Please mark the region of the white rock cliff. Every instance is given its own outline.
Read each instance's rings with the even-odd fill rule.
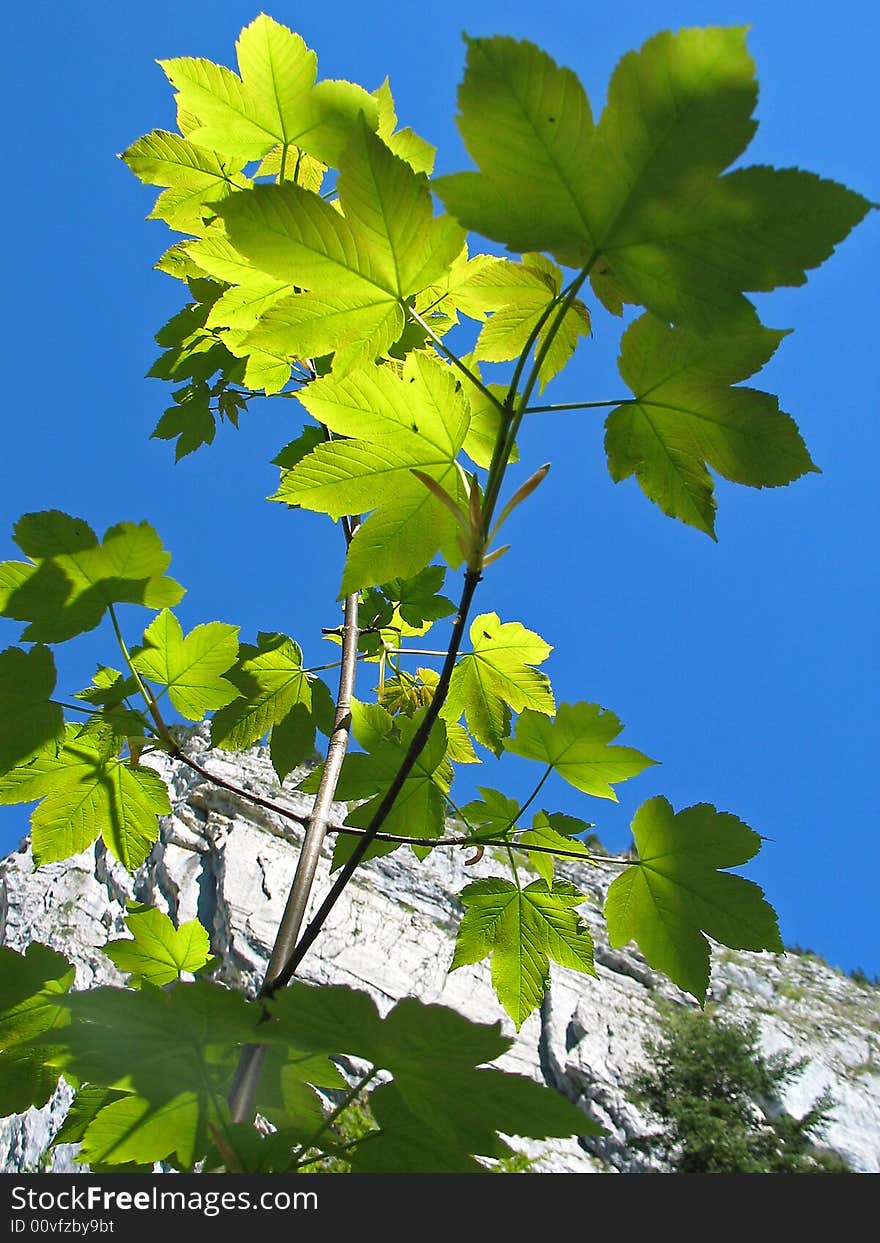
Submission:
[[[295,867],[300,836],[293,824],[210,784],[184,766],[167,763],[163,771],[171,788],[174,812],[163,823],[160,841],[134,879],[99,845],[69,861],[35,870],[27,845],[0,862],[0,941],[17,950],[38,939],[66,953],[77,964],[77,988],[122,981],[100,947],[123,932],[125,901],[132,896],[168,911],[178,922],[198,917],[209,930],[225,984],[253,991],[261,980]],[[632,1151],[630,1139],[651,1127],[627,1097],[627,1084],[656,1028],[658,1000],[691,1004],[668,981],[652,972],[636,949],[609,950],[600,913],[604,894],[601,870],[577,865],[565,871],[594,901],[582,910],[596,940],[597,980],[554,966],[552,988],[540,1012],[529,1019],[517,1036],[502,1065],[554,1085],[607,1128],[607,1139],[520,1145],[533,1159],[536,1171],[635,1172],[652,1168]],[[858,983],[810,956],[753,955],[715,951],[710,997],[724,1016],[757,1019],[766,1051],[787,1050],[809,1064],[785,1095],[789,1111],[800,1115],[826,1087],[836,1102],[825,1142],[861,1171],[880,1172],[880,989]],[[448,973],[460,911],[455,895],[471,880],[492,868],[488,850],[482,863],[464,870],[462,852],[437,850],[422,865],[404,848],[359,870],[301,969],[302,978],[367,989],[384,1009],[406,994],[455,1007],[476,1021],[493,1022],[503,1016],[492,991],[486,963]],[[47,1159],[41,1155],[62,1121],[71,1094],[63,1085],[47,1107],[0,1122],[0,1168],[10,1171],[40,1168],[74,1170],[72,1149],[60,1147]],[[311,801],[298,794],[281,794],[263,748],[236,756],[212,751],[196,731],[188,743],[208,770],[304,812]],[[319,889],[326,883],[328,851],[319,878]]]

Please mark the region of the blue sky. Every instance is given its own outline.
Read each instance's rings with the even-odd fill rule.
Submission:
[[[795,329],[759,380],[797,420],[821,473],[782,489],[760,492],[719,483],[718,543],[661,516],[632,482],[613,486],[604,463],[600,411],[533,419],[521,439],[524,475],[546,459],[554,463],[550,479],[508,526],[513,549],[481,586],[479,609],[521,620],[555,645],[549,668],[559,700],[591,700],[614,710],[627,725],[621,739],[663,762],[620,789],[619,806],[584,798],[561,783],[548,788],[547,806],[595,820],[612,849],[626,845],[631,814],[643,799],[663,792],[678,808],[705,801],[740,816],[769,840],[750,871],[779,911],[784,941],[812,946],[843,967],[880,971],[876,918],[877,814],[877,503],[876,260],[880,221],[870,217],[806,286],[760,299],[765,323]],[[174,467],[170,446],[147,438],[168,400],[166,385],[142,378],[156,353],[151,334],[181,305],[181,286],[150,269],[169,237],[163,224],[143,222],[153,199],[114,156],[145,131],[174,124],[171,94],[154,58],[195,54],[232,64],[234,37],[258,9],[226,0],[124,5],[31,3],[7,18],[4,236],[5,429],[0,460],[0,556],[16,556],[9,532],[20,513],[57,506],[100,529],[122,519],[151,521],[173,554],[172,572],[189,590],[179,612],[186,627],[214,618],[237,623],[248,640],[260,629],[288,631],[301,642],[311,662],[329,658],[319,627],[336,624],[340,536],[325,520],[264,503],[277,480],[269,459],[300,430],[294,403],[256,403],[237,434],[226,427],[212,447]],[[802,5],[763,3],[479,3],[332,5],[270,7],[318,51],[321,77],[349,77],[372,89],[389,73],[400,117],[439,147],[438,171],[468,166],[452,117],[463,61],[461,32],[529,37],[581,75],[597,111],[616,59],[659,29],[711,24],[748,24],[760,84],[759,131],[746,160],[807,168],[878,199],[876,57],[880,25],[874,4]],[[620,326],[597,313],[594,335],[546,397],[559,402],[626,396],[614,366]],[[116,662],[112,635],[101,631],[60,650],[61,683],[69,692],[86,683],[97,661]],[[527,794],[527,780],[489,758],[478,780]],[[12,848],[27,825],[22,808],[0,809],[0,851]],[[0,647],[17,642],[18,626],[1,622]],[[128,611],[129,638],[137,639],[138,617]]]

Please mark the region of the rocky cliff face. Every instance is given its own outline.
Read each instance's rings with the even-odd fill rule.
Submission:
[[[77,988],[122,981],[100,948],[121,932],[128,897],[159,906],[181,922],[197,916],[208,929],[227,984],[253,990],[261,980],[296,863],[299,836],[291,824],[208,783],[187,768],[166,765],[174,812],[164,823],[160,841],[134,880],[99,846],[67,862],[34,870],[27,845],[0,863],[0,941],[17,950],[38,939],[65,952],[77,965]],[[572,867],[568,875],[595,901],[583,910],[596,938],[597,981],[554,966],[553,986],[540,1012],[526,1022],[506,1058],[506,1067],[551,1083],[606,1127],[609,1137],[582,1147],[575,1141],[522,1146],[541,1171],[638,1171],[647,1168],[631,1151],[630,1138],[650,1128],[627,1097],[627,1083],[655,1026],[660,999],[690,1004],[669,982],[652,972],[635,949],[610,950],[599,914],[604,895],[600,869]],[[880,994],[807,957],[738,954],[726,950],[715,955],[711,998],[725,1016],[758,1019],[767,1052],[785,1049],[809,1060],[805,1073],[791,1085],[785,1104],[799,1114],[827,1087],[837,1103],[826,1142],[860,1171],[880,1171]],[[490,857],[464,871],[462,852],[438,851],[419,866],[406,848],[360,869],[302,968],[303,978],[367,989],[385,1009],[407,993],[455,1007],[477,1021],[494,1022],[501,1016],[484,964],[447,973],[460,911],[455,896],[471,879],[492,869]],[[45,1109],[0,1122],[0,1169],[41,1168],[41,1154],[63,1118],[71,1094],[63,1088]],[[189,743],[207,769],[241,786],[283,801],[264,750],[234,756],[208,750],[206,740],[196,733]],[[50,1169],[72,1169],[72,1151],[61,1148],[51,1158]],[[307,810],[307,799],[294,793],[285,798],[294,811]]]

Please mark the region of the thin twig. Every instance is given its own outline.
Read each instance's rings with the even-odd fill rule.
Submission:
[[[503,413],[503,404],[467,365],[450,349],[445,344],[413,307],[407,305],[406,310],[412,318],[427,334],[436,348],[497,408]]]
[[[526,415],[541,413],[551,413],[571,411],[583,409],[603,408],[631,404],[638,404],[638,399],[634,398],[584,402],[563,403],[538,406],[530,406],[524,409],[519,413]]]

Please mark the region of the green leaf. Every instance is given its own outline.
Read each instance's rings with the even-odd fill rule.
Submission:
[[[585,834],[591,837],[596,836],[591,832],[596,825],[564,813],[549,813],[543,810],[535,813],[532,824],[533,830],[540,830],[549,829],[562,836],[569,839]],[[572,841],[567,844],[572,847]],[[575,849],[578,843],[574,843]]]
[[[190,920],[176,928],[168,915],[156,909],[141,905],[128,912],[125,922],[132,938],[109,942],[102,951],[121,971],[132,974],[128,987],[138,987],[145,982],[160,987],[180,978],[184,972],[197,973],[212,961],[208,933],[198,920]]]
[[[232,991],[203,981],[164,990],[147,985],[138,991],[101,988],[69,995],[63,1000],[72,1021],[53,1037],[53,1062],[67,1074],[69,1070],[89,1083],[131,1093],[101,1110],[85,1131],[84,1144],[92,1159],[120,1164],[129,1161],[144,1163],[173,1157],[186,1170],[206,1150],[208,1123],[221,1124],[226,1118],[225,1094],[240,1046],[255,1037],[260,1019],[259,1007]]]
[[[641,805],[631,825],[639,859],[612,883],[606,896],[605,912],[611,946],[618,947],[634,939],[650,964],[703,1003],[709,978],[709,944],[706,937],[735,949],[783,951],[774,910],[764,900],[762,890],[754,883],[720,870],[748,862],[759,850],[761,837],[736,817],[703,803],[676,813],[667,800],[658,796]]]
[[[180,58],[159,62],[177,92],[178,107],[195,115],[199,122],[186,138],[213,150],[258,160],[277,144],[300,147],[327,164],[336,164],[353,125],[361,114],[376,128],[377,102],[363,89],[347,82],[325,81],[315,85],[317,59],[299,36],[263,13],[242,31],[236,46],[240,75],[204,59]]]
[[[420,630],[425,622],[433,622],[455,613],[455,605],[447,598],[438,594],[445,577],[445,568],[441,566],[429,566],[407,579],[397,578],[381,585],[380,589],[383,595],[396,606],[401,617],[410,626]]]
[[[741,291],[768,292],[778,287],[804,285],[808,270],[820,266],[873,206],[867,200],[839,184],[796,169],[775,169],[758,166],[736,170],[719,179],[695,177],[680,201],[655,202],[645,210],[646,219],[606,252],[617,276],[627,290],[627,300],[638,301],[659,318],[706,334],[753,326],[755,310]]]
[[[170,559],[155,531],[146,523],[122,523],[108,529],[101,544],[87,523],[57,511],[27,514],[15,526],[14,539],[33,564],[8,562],[0,565],[0,612],[5,616],[30,623],[23,632],[24,639],[48,643],[60,642],[97,627],[111,603],[137,603],[153,609],[178,603],[185,590],[171,578],[163,577]]]
[[[526,708],[550,715],[556,710],[549,678],[532,667],[543,662],[553,649],[540,638],[517,622],[501,623],[496,613],[476,617],[469,628],[473,650],[460,658],[453,672],[446,701],[442,710],[443,718],[455,722],[465,713],[468,728],[475,738],[499,755],[510,728],[510,711],[521,712]]]
[[[217,202],[237,188],[242,188],[251,184],[248,178],[239,175],[244,161],[223,159],[214,152],[203,148],[173,133],[156,129],[131,145],[121,156],[137,178],[147,184],[169,188],[159,196],[151,217],[165,220],[170,226],[183,232],[202,232],[202,206]]]
[[[92,1084],[88,1084],[79,1088],[69,1107],[62,1126],[53,1138],[50,1147],[55,1148],[61,1144],[82,1142],[86,1130],[98,1113],[107,1105],[125,1095],[121,1093]]]
[[[394,1081],[371,1092],[371,1108],[381,1131],[351,1153],[353,1168],[359,1172],[398,1171],[479,1171],[472,1154],[502,1155],[509,1151],[497,1132],[538,1137],[595,1133],[594,1124],[559,1094],[520,1077],[478,1067],[500,1056],[509,1046],[497,1023],[491,1027],[474,1024],[455,1011],[407,998],[395,1005],[383,1021],[370,997],[341,987],[317,987],[295,982],[268,1003],[275,1021],[264,1028],[270,1040],[284,1040],[299,1048],[358,1057],[392,1073]]]
[[[76,970],[63,955],[38,942],[31,942],[23,955],[7,947],[0,947],[0,1048],[8,1049],[65,1023],[67,1016],[57,1000],[72,987]]]
[[[567,858],[574,853],[585,859],[590,859],[590,853],[586,846],[576,840],[572,840],[547,825],[539,821],[539,817],[544,817],[544,813],[538,813],[532,828],[517,836],[516,843],[518,847],[526,847],[530,845],[564,852],[563,857]],[[529,863],[548,884],[552,884],[554,873],[554,855],[543,851],[528,852]]]
[[[320,193],[327,170],[327,165],[304,152],[285,148],[283,144],[279,144],[262,159],[254,177],[271,177],[274,181],[285,180],[293,181],[316,193]]]
[[[373,94],[377,101],[379,112],[377,133],[393,153],[411,165],[416,172],[422,172],[429,175],[433,170],[436,149],[415,133],[408,127],[400,131],[396,131],[397,117],[389,82],[387,78]]]
[[[350,753],[346,756],[336,794],[342,801],[365,800],[346,816],[345,824],[366,829],[383,798],[385,790],[396,775],[424,715],[424,709],[410,717],[392,718],[378,706],[372,706],[368,714],[361,714],[361,721],[368,720],[368,730],[356,735],[357,741],[368,750],[364,753]],[[445,799],[453,778],[451,765],[446,757],[447,739],[443,721],[434,724],[426,744],[415,763],[382,826],[383,832],[413,837],[438,838],[443,836]],[[334,869],[347,861],[358,839],[339,834],[333,856]],[[373,844],[365,855],[367,859],[387,854],[398,848],[398,844],[379,841]],[[316,770],[299,787],[307,792],[314,792],[320,779],[320,770]],[[390,728],[381,735],[379,714],[390,722]]]
[[[487,470],[490,466],[501,425],[501,411],[498,404],[491,401],[487,395],[468,382],[466,389],[471,408],[470,425],[462,448],[475,465]],[[500,402],[504,401],[508,390],[502,385],[489,383],[485,388]],[[514,444],[509,460],[511,464],[519,461],[518,447]],[[468,362],[472,370],[477,366]]]
[[[234,287],[225,289],[212,303],[203,324],[206,329],[250,329],[268,309],[290,292],[287,283],[257,270],[235,250],[225,238],[214,233],[188,245],[188,254],[201,270],[223,284]]]
[[[405,323],[402,303],[435,280],[462,249],[463,232],[448,216],[434,219],[427,179],[391,153],[382,141],[362,122],[356,127],[341,163],[338,184],[342,212],[298,185],[264,186],[233,196],[219,207],[233,246],[263,271],[307,293],[296,293],[272,308],[243,343],[291,357],[314,357],[336,352],[336,374],[381,356],[402,333]]]
[[[74,981],[75,969],[62,955],[37,942],[32,942],[23,955],[9,949],[0,947],[0,1050],[0,1116],[23,1112],[32,1106],[41,1107],[48,1101],[57,1086],[59,1071],[46,1064],[45,1055],[26,1046],[29,1039],[44,1036],[67,1023],[69,1017],[58,1001],[69,989]]]
[[[202,446],[213,443],[216,432],[216,421],[210,406],[210,392],[206,383],[195,386],[189,386],[173,394],[175,404],[166,410],[153,431],[151,438],[166,440],[177,440],[175,460],[179,461]]]
[[[632,748],[611,745],[623,727],[614,713],[597,705],[582,702],[560,705],[554,721],[537,711],[527,710],[518,718],[514,737],[504,741],[504,747],[512,753],[550,765],[571,785],[587,794],[618,801],[612,785],[637,775],[655,762]]]
[[[486,311],[492,315],[483,326],[473,351],[474,358],[491,362],[509,361],[520,356],[545,313],[557,299],[562,288],[562,272],[542,256],[526,256],[520,264],[501,259],[491,259],[456,289],[455,300],[459,308],[477,318],[483,318]],[[590,333],[590,316],[583,303],[576,298],[564,315],[541,363],[538,375],[541,390],[563,368],[573,353],[579,337]],[[552,313],[536,336],[533,355],[537,361],[557,317]]]
[[[26,652],[19,648],[10,648],[0,653],[0,772],[7,771],[64,738],[63,713],[61,707],[50,700],[57,680],[53,656],[47,647],[37,646]]]
[[[605,445],[612,477],[616,483],[634,474],[646,495],[666,513],[714,536],[714,486],[706,465],[732,481],[756,487],[781,486],[815,469],[792,418],[779,411],[776,397],[750,388],[730,387],[764,366],[785,334],[756,325],[737,333],[704,337],[664,325],[648,314],[630,325],[623,338],[619,363],[621,375],[637,397],[634,403],[618,406],[607,419]]]
[[[270,759],[281,784],[293,769],[311,757],[315,750],[316,726],[314,717],[305,703],[300,702],[293,705],[289,710],[272,728],[270,738]]]
[[[74,698],[80,699],[92,704],[104,707],[118,707],[129,696],[136,692],[137,687],[133,677],[126,677],[119,671],[109,666],[98,666],[90,686],[82,691],[75,693]]]
[[[500,1001],[518,1028],[540,1004],[549,984],[550,960],[580,972],[594,974],[592,938],[573,908],[585,902],[586,897],[567,882],[558,882],[550,886],[545,879],[536,880],[522,890],[507,880],[488,878],[468,885],[458,897],[466,909],[459,931],[451,971],[463,965],[475,963],[491,954],[493,985]]]
[[[212,745],[231,751],[244,750],[262,738],[268,730],[282,721],[296,704],[311,708],[311,682],[303,667],[302,651],[294,641],[282,634],[260,633],[257,646],[241,644],[239,662],[226,676],[240,690],[240,697],[216,713],[212,722]]]
[[[273,460],[273,464],[285,470],[291,469],[309,453],[327,439],[320,428],[306,424],[301,435],[291,442],[280,451]]]
[[[869,202],[842,187],[796,170],[745,169],[720,177],[752,138],[756,86],[743,28],[715,28],[662,32],[622,59],[611,80],[606,108],[594,129],[587,99],[577,79],[533,45],[504,38],[469,40],[467,71],[459,95],[459,129],[480,171],[438,178],[433,185],[449,211],[466,225],[518,251],[550,251],[564,264],[586,270],[594,267],[616,312],[624,300],[640,302],[663,320],[707,332],[732,321],[751,322],[754,313],[742,293],[804,283],[806,270],[821,263],[869,209]]]
[[[284,476],[274,499],[329,514],[333,518],[375,510],[352,538],[340,594],[391,579],[415,575],[440,550],[453,567],[462,559],[455,537],[459,529],[455,519],[411,472],[415,468],[428,474],[464,504],[464,489],[455,461],[468,427],[468,405],[449,368],[426,355],[408,355],[400,376],[389,367],[367,368],[340,379],[335,374],[310,385],[299,397],[314,418],[344,439],[320,445]]]
[[[164,609],[144,632],[143,646],[132,658],[133,666],[145,677],[168,688],[171,702],[181,715],[190,721],[201,721],[207,712],[222,708],[238,697],[240,690],[223,676],[235,663],[238,653],[238,627],[216,622],[198,625],[184,638],[179,621],[168,609]]]
[[[44,754],[0,778],[0,805],[43,800],[31,817],[33,857],[38,865],[65,859],[87,848],[100,833],[111,853],[131,872],[143,862],[158,835],[157,816],[171,812],[167,788],[158,774],[148,768],[134,767],[116,758],[117,739],[113,736],[85,735],[74,726],[67,726],[66,742],[57,755]]]
[[[518,801],[508,797],[495,789],[484,787],[478,787],[482,799],[471,801],[461,809],[467,824],[481,830],[478,836],[496,837],[507,836],[515,826],[520,807]]]
[[[467,40],[467,68],[459,93],[458,126],[468,151],[481,171],[436,178],[432,185],[450,212],[466,226],[522,252],[550,250],[563,258],[576,254],[578,258],[589,245],[590,233],[584,205],[589,201],[591,170],[587,159],[593,123],[589,101],[577,77],[532,44],[503,37]]]

